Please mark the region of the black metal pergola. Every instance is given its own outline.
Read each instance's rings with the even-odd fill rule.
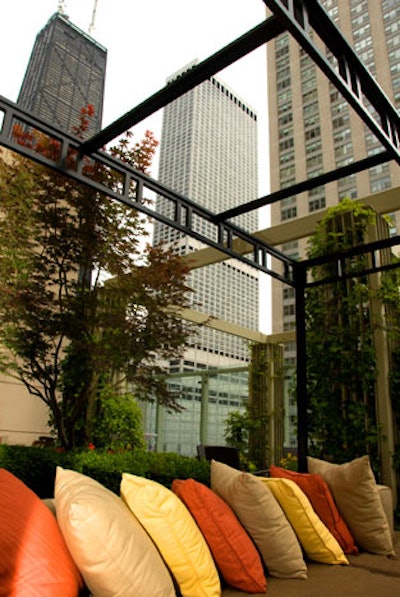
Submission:
[[[313,260],[297,261],[250,233],[231,223],[231,218],[378,165],[395,160],[400,166],[400,115],[317,0],[262,0],[272,13],[266,20],[186,72],[102,130],[84,142],[20,109],[18,105],[0,96],[0,145],[17,152],[89,186],[94,189],[184,233],[221,252],[228,258],[233,257],[294,288],[296,300],[297,388],[299,470],[306,470],[307,442],[306,342],[305,325],[305,293],[309,285],[308,272],[317,262]],[[348,102],[381,144],[381,151],[361,160],[293,185],[220,213],[214,213],[110,156],[102,148],[124,132],[228,66],[280,35],[287,30]],[[13,135],[14,126],[18,123],[37,130],[56,141],[60,149],[58,157],[52,160],[19,143]],[[381,265],[376,256],[381,249],[400,244],[400,235],[358,247],[353,252],[369,254],[369,269],[358,272],[359,276],[387,269],[390,265]],[[94,180],[87,175],[83,167],[85,156],[118,174],[121,184],[116,188]],[[169,217],[151,209],[142,201],[146,189],[159,194],[170,206]],[[330,255],[326,260],[337,264],[337,279],[346,275],[344,264],[352,252]],[[311,32],[322,41],[330,54],[329,61],[312,39]],[[250,251],[244,255],[236,247],[237,240],[246,242]],[[76,156],[74,167],[68,166],[66,158],[72,154]],[[199,221],[207,222],[210,226],[202,227],[198,226]],[[208,233],[199,233],[200,228]]]

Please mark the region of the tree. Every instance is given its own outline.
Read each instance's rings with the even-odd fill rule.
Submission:
[[[116,392],[126,392],[126,382],[133,384],[136,398],[155,399],[172,408],[179,408],[175,398],[168,390],[160,361],[182,352],[190,329],[171,306],[186,307],[188,302],[187,271],[171,247],[143,245],[142,240],[147,233],[144,219],[137,211],[26,158],[14,155],[9,160],[3,154],[0,158],[0,187],[2,199],[0,226],[0,341],[3,347],[0,364],[2,372],[17,377],[29,391],[47,405],[60,444],[67,449],[92,441],[98,394],[103,386],[112,383]],[[132,146],[129,132],[110,152],[119,159],[144,172],[149,169],[157,144],[151,132],[147,131],[143,140]],[[57,143],[37,132],[15,127],[14,134],[18,141],[47,156],[57,155]],[[111,184],[119,184],[118,174],[87,160],[84,169],[96,180],[111,179]],[[89,106],[82,110],[79,134],[85,130],[93,109]]]

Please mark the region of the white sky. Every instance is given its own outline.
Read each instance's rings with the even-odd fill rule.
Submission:
[[[115,120],[164,86],[167,77],[194,59],[203,60],[265,19],[266,11],[264,1],[257,0],[98,0],[95,27],[91,35],[108,50],[106,84],[103,117],[103,127]],[[33,45],[37,34],[57,10],[59,0],[0,0],[1,31],[0,42],[0,94],[12,101],[16,101]],[[268,172],[266,62],[266,50],[264,46],[216,75],[259,114],[259,195],[267,194],[269,187]],[[75,25],[88,33],[95,0],[64,0],[65,11]],[[161,111],[133,129],[137,141],[145,128],[149,128],[160,140],[161,130]],[[156,178],[157,160],[151,174]],[[264,216],[262,225],[267,224]]]
[[[167,77],[194,59],[203,60],[265,19],[265,4],[261,0],[98,0],[95,27],[91,35],[108,49],[108,55],[103,125],[108,124],[163,87]],[[2,0],[0,11],[2,30],[0,38],[0,94],[15,102],[37,33],[41,30],[58,7],[58,0]],[[266,146],[266,52],[264,46],[217,75],[259,113],[260,151]],[[65,0],[65,9],[72,22],[87,32],[92,19],[94,0]],[[160,137],[161,112],[142,125]],[[265,191],[267,168],[263,168],[264,176],[260,179]]]

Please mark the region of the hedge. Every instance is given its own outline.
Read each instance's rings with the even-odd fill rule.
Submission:
[[[53,497],[54,491],[54,483],[57,466],[74,470],[82,473],[95,479],[118,495],[122,473],[125,472],[146,477],[163,484],[167,487],[171,487],[172,481],[177,478],[181,479],[192,478],[209,486],[210,478],[210,470],[207,462],[173,453],[157,453],[140,450],[113,452],[97,450],[82,450],[63,452],[51,447],[29,447],[0,444],[0,467],[8,470],[19,478],[41,498]]]

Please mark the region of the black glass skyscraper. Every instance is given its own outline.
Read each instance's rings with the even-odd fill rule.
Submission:
[[[73,126],[79,124],[79,112],[85,105],[93,104],[95,112],[87,132],[88,136],[101,129],[107,50],[90,36],[70,22],[67,16],[59,12],[52,16],[43,29],[38,33],[23,80],[18,99],[20,106],[64,131],[71,132]]]

